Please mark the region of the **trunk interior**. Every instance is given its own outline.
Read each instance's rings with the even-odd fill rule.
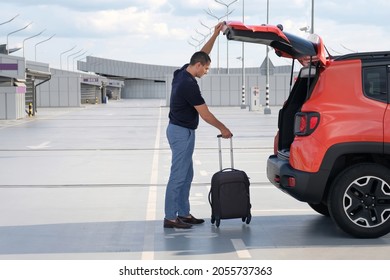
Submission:
[[[306,68],[302,68],[297,79],[294,84],[289,96],[281,110],[279,111],[278,126],[279,130],[278,153],[281,156],[288,158],[289,154],[290,147],[295,137],[294,132],[294,128],[295,114],[300,111],[302,106],[305,102],[310,96],[311,91],[314,86],[314,82],[316,78],[316,69],[312,67],[310,70],[307,66]]]

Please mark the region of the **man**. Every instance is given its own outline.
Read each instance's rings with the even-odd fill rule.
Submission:
[[[172,158],[170,175],[166,190],[165,201],[165,209],[164,228],[191,228],[193,224],[201,224],[205,220],[196,218],[190,214],[190,209],[189,198],[191,185],[193,177],[193,164],[192,159],[195,143],[195,131],[198,126],[200,114],[202,119],[219,130],[223,138],[231,138],[232,134],[229,129],[210,112],[202,96],[197,82],[195,78],[200,78],[208,72],[211,61],[209,55],[220,32],[223,24],[219,23],[215,28],[213,34],[200,51],[195,53],[191,58],[190,62],[174,72],[174,78],[172,82],[172,89],[170,102],[169,123],[166,133],[172,153]]]

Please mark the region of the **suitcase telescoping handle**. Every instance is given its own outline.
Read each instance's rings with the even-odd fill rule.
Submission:
[[[222,135],[220,134],[218,135],[217,136],[218,140],[219,152],[219,161],[220,169],[222,172],[223,167],[222,166],[222,152],[221,141]],[[233,141],[231,136],[230,141],[230,152],[231,164],[231,168],[234,169],[233,149]]]

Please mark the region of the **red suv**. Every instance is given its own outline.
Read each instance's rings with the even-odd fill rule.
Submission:
[[[268,45],[274,49],[277,55],[297,60],[303,65],[286,101],[279,113],[278,132],[275,138],[275,153],[269,157],[267,164],[267,176],[271,183],[294,198],[307,203],[320,214],[331,217],[342,230],[358,238],[375,238],[388,234],[390,230],[390,109],[389,105],[390,51],[357,53],[334,57],[326,54],[324,45],[320,37],[312,35],[307,40],[283,31],[282,25],[272,26],[268,25],[250,26],[237,22],[227,22],[224,27],[224,32],[229,40],[234,40]]]

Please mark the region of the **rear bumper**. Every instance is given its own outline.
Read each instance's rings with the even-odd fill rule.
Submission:
[[[321,202],[325,191],[326,183],[328,176],[328,172],[324,172],[320,170],[318,172],[314,173],[305,172],[297,170],[291,167],[288,160],[279,158],[275,155],[273,155],[268,158],[267,165],[267,176],[269,181],[278,188],[300,201],[311,203],[319,203]],[[289,186],[293,180],[295,186]]]

